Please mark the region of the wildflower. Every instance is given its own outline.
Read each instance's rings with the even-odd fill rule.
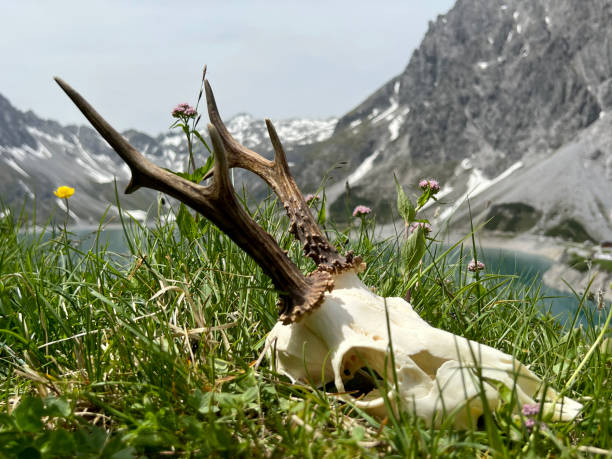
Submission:
[[[353,212],[353,217],[362,217],[370,213],[371,212],[371,208],[361,205],[357,205],[359,206],[356,206]]]
[[[530,417],[526,419],[525,420],[525,426],[529,432],[532,432],[535,426],[539,424],[539,429],[542,430],[548,427],[545,422],[539,422],[535,419],[531,417]]]
[[[317,201],[320,199],[318,195],[315,195],[311,193],[309,193],[304,198],[307,204],[311,204],[312,202]]]
[[[535,418],[540,411],[540,404],[523,404],[521,411],[526,418],[524,422],[526,428],[530,433],[538,423],[539,423],[540,431],[548,426],[543,422],[537,423],[539,422]]]
[[[172,111],[172,116],[176,118],[192,118],[197,115],[197,111],[187,103],[179,103]]]
[[[467,267],[468,271],[473,272],[481,271],[481,270],[485,269],[485,264],[479,260],[477,261],[473,259],[472,259],[468,265]]]
[[[409,228],[411,234],[412,233],[418,228],[421,227],[426,235],[431,232],[432,228],[430,224],[425,222],[416,222],[412,224],[411,224]]]
[[[539,413],[540,409],[540,404],[525,404],[522,406],[522,410],[521,410],[523,415],[529,417],[535,416]]]
[[[436,194],[440,191],[440,187],[438,182],[436,180],[430,179],[424,179],[419,182],[419,188],[420,188],[424,191],[430,189],[432,194]]]
[[[61,186],[54,190],[54,194],[61,199],[67,199],[71,197],[74,193],[75,189],[67,186]]]

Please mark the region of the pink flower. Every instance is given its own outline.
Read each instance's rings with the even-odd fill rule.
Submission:
[[[547,428],[547,427],[546,423],[542,422],[538,423],[534,418],[528,417],[530,418],[525,419],[525,426],[529,432],[532,432],[534,428],[537,424],[539,424],[539,429],[542,430]]]
[[[307,204],[311,204],[313,201],[317,201],[320,199],[318,195],[315,195],[311,193],[308,193],[304,198]]]
[[[412,233],[419,227],[422,228],[425,234],[431,233],[432,229],[432,228],[430,224],[425,222],[416,222],[412,224],[411,224],[409,228],[411,234]]]
[[[473,272],[481,271],[481,270],[485,269],[485,264],[479,260],[477,261],[476,262],[473,258],[468,265],[467,267],[468,271]]]
[[[524,404],[522,407],[522,414],[525,416],[535,416],[539,413],[540,409],[540,404]]]
[[[430,189],[433,195],[440,191],[440,187],[438,182],[436,180],[430,179],[424,179],[419,182],[419,188],[420,188],[424,191]]]
[[[179,103],[172,111],[172,116],[176,118],[192,118],[197,115],[197,111],[187,103]]]
[[[370,213],[371,212],[371,208],[362,205],[358,205],[354,210],[352,215],[354,216],[352,217],[361,217],[366,215]]]

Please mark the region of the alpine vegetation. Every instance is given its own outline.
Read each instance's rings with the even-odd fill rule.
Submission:
[[[129,255],[110,254],[96,241],[91,250],[78,249],[68,228],[52,229],[49,240],[29,230],[20,235],[20,218],[3,209],[0,215],[0,373],[3,378],[0,402],[0,454],[28,456],[86,455],[107,456],[364,456],[554,456],[608,451],[611,425],[609,368],[612,362],[605,339],[611,313],[603,324],[592,316],[587,330],[563,330],[551,315],[540,313],[538,287],[518,290],[511,279],[489,272],[479,259],[475,244],[454,263],[439,251],[432,224],[419,214],[440,192],[440,184],[431,178],[421,182],[415,204],[397,180],[397,209],[405,224],[402,242],[374,238],[376,208],[361,205],[347,210],[348,228],[338,229],[325,216],[325,189],[304,198],[293,179],[279,136],[269,119],[265,121],[276,157],[269,161],[233,138],[222,120],[210,85],[205,78],[196,105],[180,104],[172,112],[176,125],[189,139],[189,164],[185,172],[172,172],[149,161],[99,115],[79,93],[58,77],[58,84],[132,171],[127,193],[148,187],[181,201],[175,220],[160,218],[155,229],[122,219]],[[229,169],[242,168],[260,177],[272,190],[289,218],[280,215],[270,200],[250,209],[235,191]],[[209,140],[197,132],[199,99],[206,93]],[[80,194],[60,188],[57,195],[66,206]],[[202,154],[208,158],[198,167]]]
[[[130,168],[133,176],[125,192],[131,193],[141,187],[152,188],[169,194],[206,217],[255,260],[279,292],[279,321],[267,338],[277,370],[292,380],[307,383],[309,379],[324,385],[332,381],[341,394],[358,370],[369,370],[394,383],[389,389],[376,387],[354,402],[356,406],[382,419],[389,415],[389,410],[407,410],[431,424],[440,425],[452,416],[454,427],[466,428],[474,426],[485,410],[494,409],[501,404],[500,383],[516,396],[517,412],[523,404],[534,404],[539,397],[552,420],[573,420],[583,408],[581,404],[556,392],[510,355],[431,326],[417,314],[409,303],[400,298],[384,298],[374,294],[356,275],[366,269],[361,257],[350,252],[342,256],[322,232],[290,173],[283,147],[270,120],[266,120],[275,155],[274,161],[269,161],[238,143],[223,124],[210,84],[206,79],[205,84],[210,123],[208,128],[213,147],[214,167],[204,177],[212,177],[212,184],[204,186],[155,166],[124,140],[78,93],[62,80],[55,80]],[[317,268],[305,277],[267,232],[251,219],[236,199],[229,175],[230,167],[241,167],[261,177],[277,195],[290,219],[290,232],[302,245],[304,254],[316,263]],[[424,180],[419,185],[424,192],[419,203],[419,209],[441,189],[435,180]],[[409,209],[401,211],[408,224],[413,222],[417,210],[399,188],[402,204]],[[417,241],[413,251],[421,252],[427,222],[422,222],[408,239]],[[183,103],[173,111],[173,117],[186,119],[196,117],[196,110]],[[372,211],[367,206],[356,206],[352,216],[363,217]],[[473,272],[485,266],[472,261],[467,268]]]

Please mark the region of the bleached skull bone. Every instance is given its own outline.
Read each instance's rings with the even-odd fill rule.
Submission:
[[[458,428],[474,426],[485,408],[483,398],[490,409],[496,408],[500,402],[499,386],[503,385],[515,391],[519,405],[536,403],[534,398],[541,395],[542,383],[540,379],[512,356],[493,348],[433,327],[421,318],[406,301],[400,298],[383,298],[372,293],[353,272],[349,271],[335,277],[333,291],[327,294],[322,305],[299,322],[289,325],[276,324],[267,339],[273,358],[276,371],[287,376],[294,382],[322,385],[333,381],[339,393],[345,392],[345,386],[359,371],[374,372],[388,380],[387,403],[395,409],[407,410],[437,427],[452,416],[451,424]],[[573,420],[582,408],[581,404],[567,397],[559,397],[553,389],[547,388],[541,404],[544,412],[551,414],[553,420]],[[360,398],[353,398],[345,394],[341,396],[367,412],[381,419],[388,415],[385,400],[377,387],[372,386],[370,391]],[[389,350],[388,328],[391,333],[393,360]],[[395,380],[392,369],[393,361],[395,366]]]

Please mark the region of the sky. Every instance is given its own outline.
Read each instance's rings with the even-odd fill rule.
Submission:
[[[325,118],[344,115],[390,79],[402,72],[428,28],[428,22],[451,8],[455,0],[380,0],[241,1],[235,0],[212,1],[64,0],[0,0],[0,93],[20,110],[33,110],[38,116],[68,124],[85,124],[85,120],[51,78],[58,75],[80,92],[118,130],[135,129],[155,135],[166,130],[172,122],[170,111],[179,102],[195,103],[201,82],[201,74],[204,63],[222,115],[225,119],[242,112],[274,120],[297,117]]]

